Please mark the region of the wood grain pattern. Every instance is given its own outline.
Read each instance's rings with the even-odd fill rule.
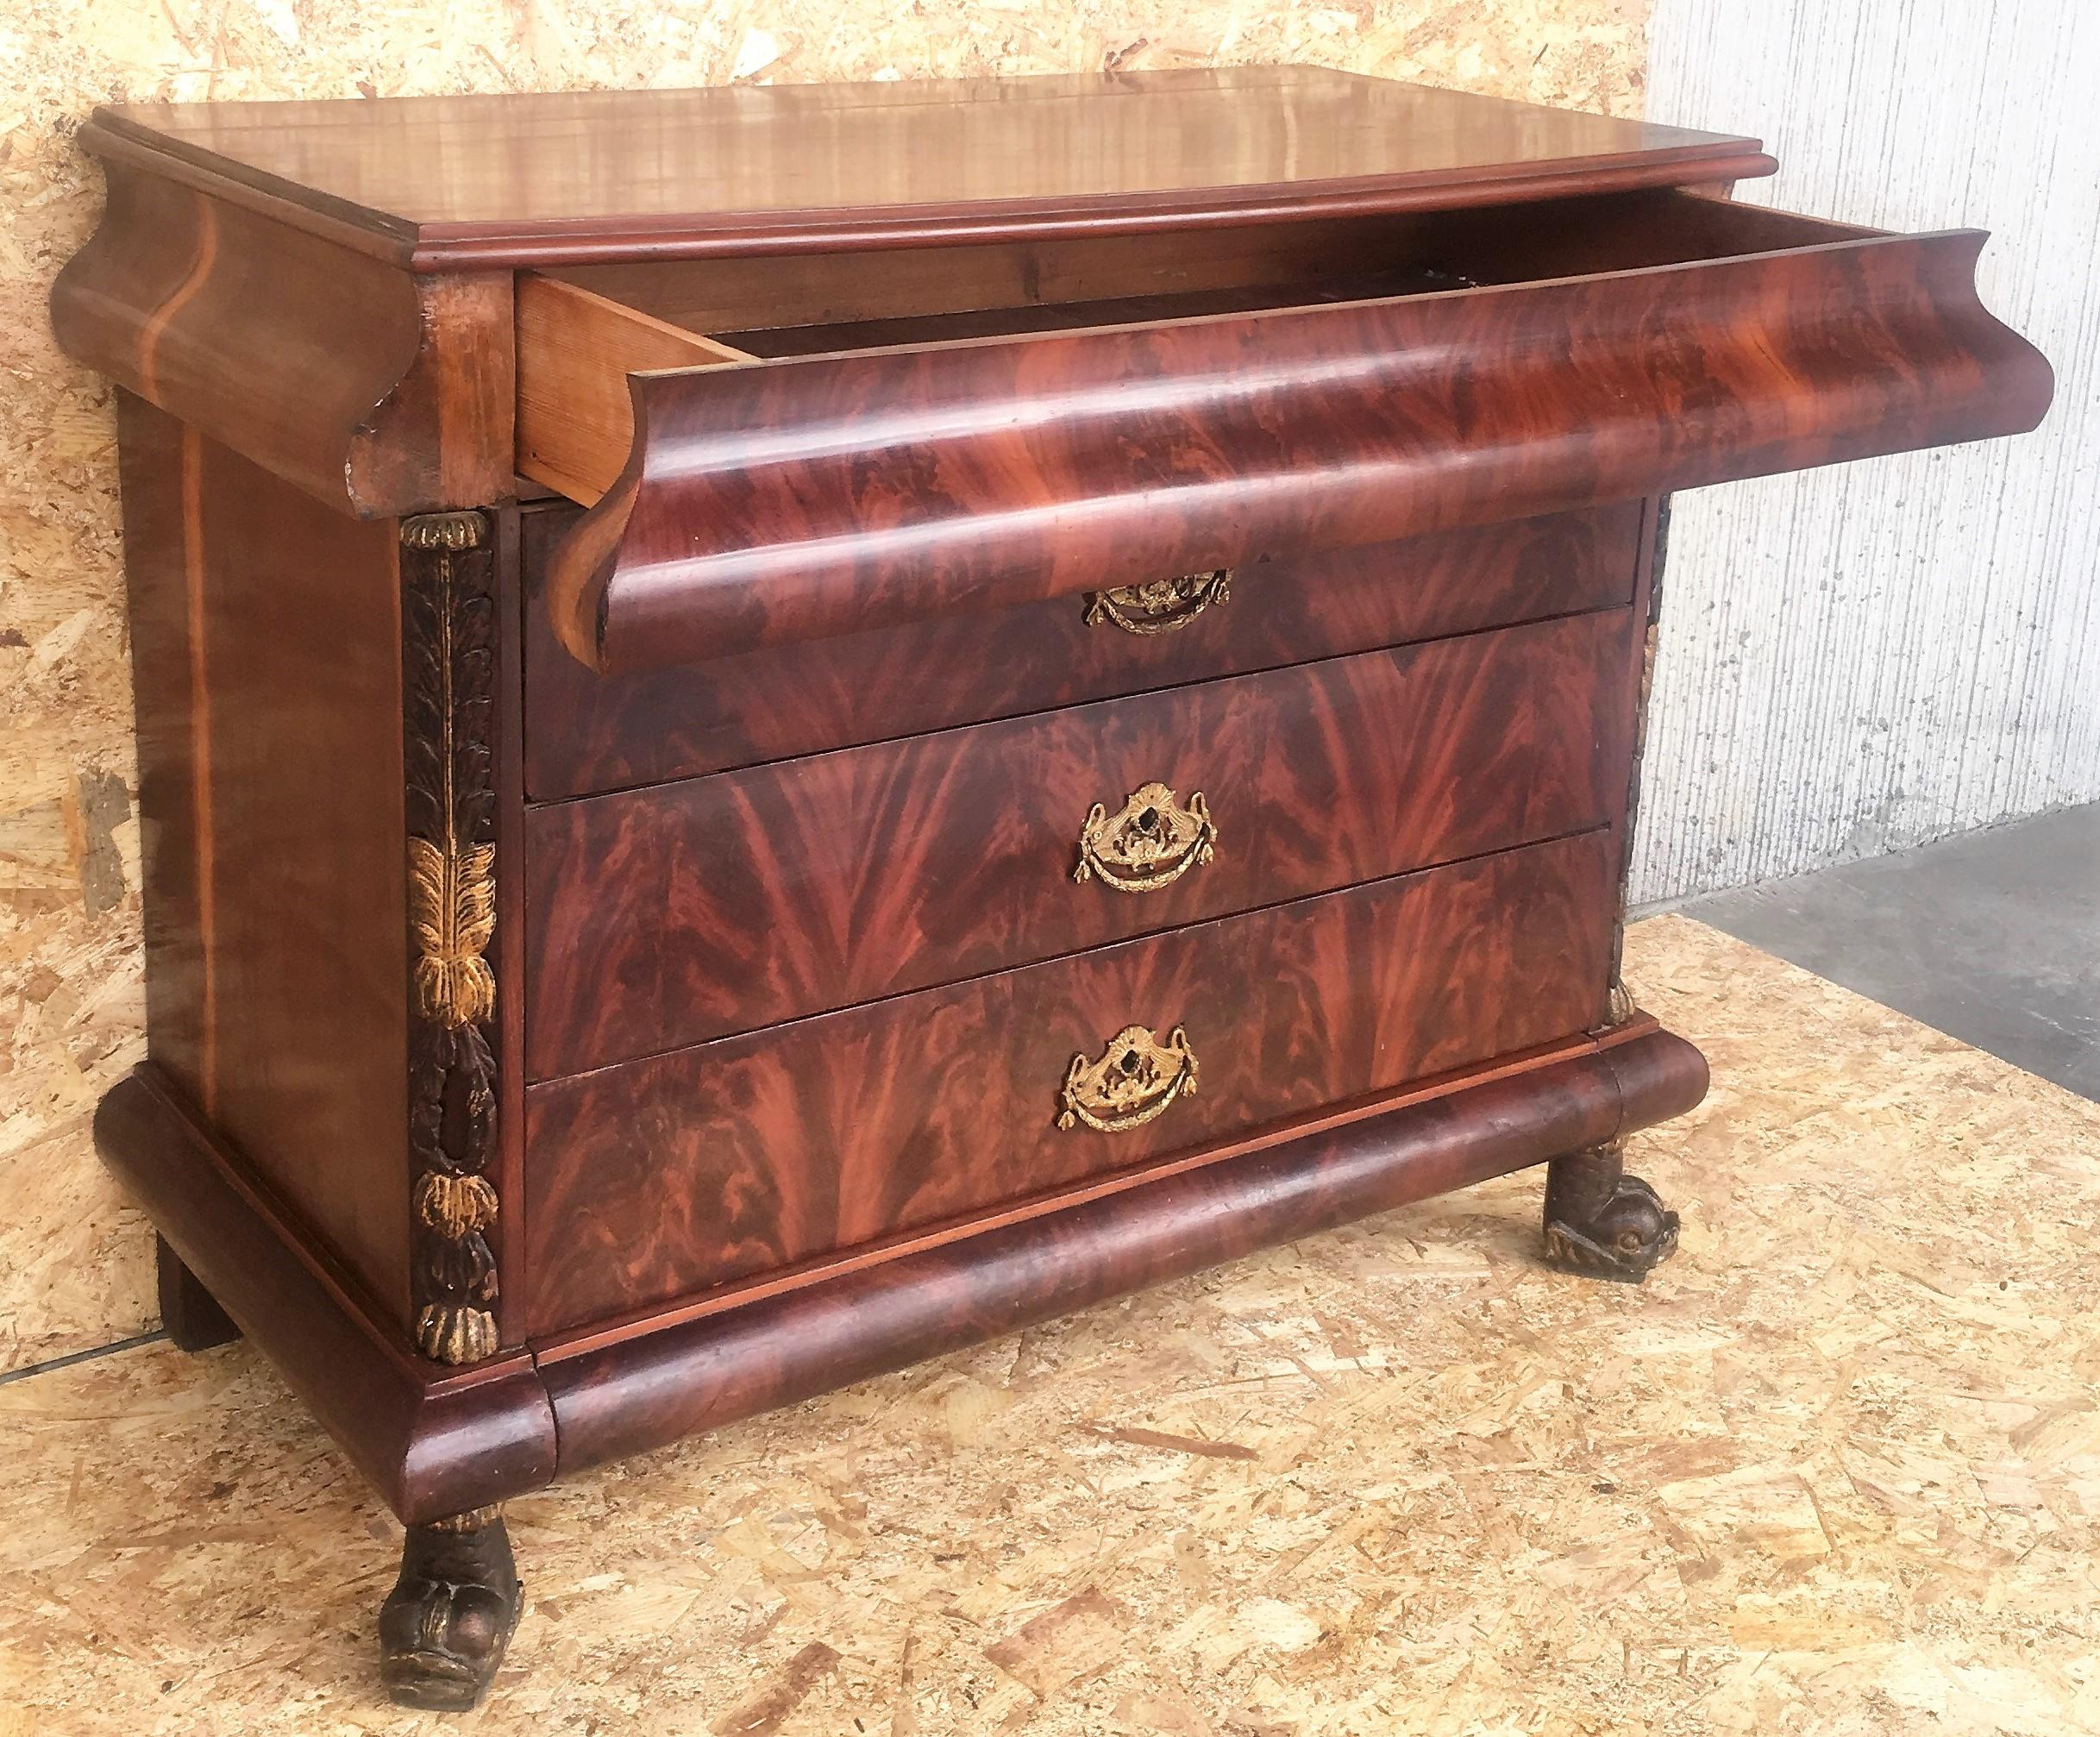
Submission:
[[[533,414],[553,438],[549,453],[521,441],[520,472],[585,504],[595,503],[617,482],[630,457],[634,423],[623,377],[690,362],[781,358],[1411,297],[1463,288],[1618,272],[1869,238],[1873,231],[1665,191],[1549,202],[1515,212],[1477,208],[1162,235],[1072,237],[874,254],[760,255],[733,260],[653,260],[520,276],[519,371],[574,392],[579,411],[565,420],[557,404]]]
[[[1051,303],[1034,299],[937,314],[917,312],[870,318],[848,300],[849,317],[814,324],[785,325],[768,314],[756,329],[729,330],[680,356],[675,327],[657,328],[643,314],[539,273],[521,276],[520,307],[547,298],[549,286],[566,293],[566,329],[558,334],[562,350],[542,359],[532,353],[544,335],[530,325],[520,330],[521,372],[573,379],[580,387],[588,414],[566,418],[558,400],[534,417],[539,444],[520,439],[520,474],[589,505],[614,486],[629,461],[633,436],[631,392],[626,375],[649,371],[653,356],[668,353],[672,367],[696,361],[702,366],[916,344],[1136,323],[1417,294],[1454,287],[1454,279],[1388,258],[1311,282],[1299,279],[1200,289],[1178,281],[1169,287],[1077,302]]]
[[[1623,682],[1635,624],[1623,609],[1129,698],[651,789],[536,808],[527,818],[528,1070],[534,1079],[572,1073],[798,1017],[1595,826],[1610,818],[1624,782]],[[1113,815],[1138,787],[1157,781],[1186,800],[1200,791],[1220,832],[1213,858],[1158,890],[1134,894],[1074,879],[1079,832],[1094,803]]]
[[[523,1204],[524,958],[522,851],[526,801],[523,774],[523,665],[520,511],[511,504],[490,515],[494,530],[495,768],[499,869],[497,876],[496,929],[490,954],[497,981],[496,1043],[498,1057],[511,1058],[497,1073],[497,1144],[492,1171],[498,1200]],[[505,1345],[522,1341],[522,1314],[507,1307],[505,1299],[523,1293],[523,1237],[498,1237],[498,1326]]]
[[[1677,1221],[1619,1173],[1617,1139],[1697,1100],[1704,1064],[1613,991],[1655,498],[1663,489],[2027,428],[2049,401],[2048,367],[1980,304],[1975,234],[1891,238],[1680,191],[1771,167],[1754,143],[1526,110],[1296,69],[1003,85],[104,111],[83,135],[110,163],[110,211],[53,296],[61,341],[122,384],[144,779],[153,1059],[103,1104],[97,1143],[164,1235],[178,1332],[247,1334],[414,1527],[502,1501],[569,1470],[1430,1192],[1545,1161],[1552,1250],[1627,1273],[1668,1251]],[[483,1513],[471,1552],[417,1532],[383,1638],[394,1663],[458,1642],[484,1682],[516,1605],[509,1548]],[[1125,893],[1096,822],[1123,804],[1175,815],[1186,871]],[[511,462],[598,505],[518,514]]]
[[[379,101],[215,103],[98,109],[83,141],[97,153],[142,162],[377,255],[425,269],[784,248],[866,248],[955,236],[1256,222],[1298,212],[1495,203],[1588,188],[1721,181],[1772,170],[1755,141],[1489,99],[1303,66],[1140,71],[1047,78],[415,97]]]
[[[528,1281],[530,1332],[542,1334],[1031,1195],[1331,1103],[1577,1032],[1600,1018],[1612,931],[1614,843],[1600,831],[1143,939],[962,984],[528,1088]],[[1201,1089],[1144,1128],[1117,1136],[1057,1129],[1058,1089],[1073,1055],[1099,1056],[1110,1036],[1130,1023],[1187,1027],[1201,1065]]]
[[[124,523],[139,736],[149,1055],[317,1230],[397,1320],[408,1316],[405,886],[400,739],[398,574],[393,526],[348,518],[126,392],[120,397]]]
[[[989,1339],[1276,1244],[1621,1136],[1692,1108],[1707,1089],[1706,1064],[1689,1044],[1652,1028],[1631,1041],[1141,1185],[1131,1189],[792,1291],[687,1320],[543,1347],[538,1366],[559,1424],[564,1472],[655,1446],[945,1351]]]
[[[542,600],[548,561],[578,514],[567,505],[543,507],[523,514],[528,706],[525,778],[533,796],[546,800],[720,770],[1100,699],[1627,602],[1632,592],[1641,511],[1632,503],[1363,547],[1278,558],[1238,569],[1231,599],[1175,633],[1138,636],[1087,621],[1084,600],[1068,598],[925,621],[632,676],[598,676],[555,642]]]
[[[508,273],[475,273],[423,279],[231,204],[120,164],[108,166],[109,202],[96,235],[61,272],[50,296],[53,326],[62,349],[141,397],[329,505],[368,517],[507,495],[512,484],[512,292]]]
[[[556,631],[574,655],[601,670],[656,668],[892,623],[1237,564],[1263,553],[1348,544],[2032,427],[2049,402],[2048,364],[1981,307],[1973,285],[1979,234],[1811,245],[1793,252],[1365,304],[774,362],[636,379],[637,442],[629,469],[559,552],[548,590]]]
[[[595,500],[611,484],[624,457],[606,471],[599,454],[625,454],[632,440],[632,402],[626,375],[630,371],[710,366],[750,359],[744,353],[575,285],[533,273],[518,277],[515,308],[517,354],[515,436],[519,473],[579,500]]]

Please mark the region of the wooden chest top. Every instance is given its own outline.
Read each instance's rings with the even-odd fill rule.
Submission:
[[[1562,192],[1723,181],[1772,171],[1755,140],[1555,110],[1302,66],[1200,69],[1012,79],[117,107],[98,110],[85,142],[103,155],[139,157],[277,215],[424,268],[762,246],[780,235],[833,248],[1012,230],[1016,225],[1162,224],[1494,203]]]

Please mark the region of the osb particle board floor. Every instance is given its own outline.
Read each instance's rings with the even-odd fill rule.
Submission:
[[[248,1351],[234,1346],[194,1360],[155,1345],[0,1388],[0,1733],[228,1733],[1072,1734],[2080,1733],[2100,1731],[2100,1107],[1683,918],[1636,927],[1628,969],[1643,1003],[1707,1048],[1716,1088],[1701,1113],[1638,1141],[1637,1164],[1685,1213],[1682,1252],[1642,1289],[1583,1283],[1537,1264],[1535,1175],[1407,1210],[781,1414],[513,1504],[529,1611],[491,1706],[463,1721],[394,1714],[373,1691],[372,1615],[392,1575],[397,1529]]]

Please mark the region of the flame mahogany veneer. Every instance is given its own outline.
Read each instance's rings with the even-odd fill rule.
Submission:
[[[1151,932],[1608,825],[1625,790],[1629,686],[1639,647],[1632,611],[1625,608],[1294,667],[531,810],[526,822],[527,1076],[536,1081]],[[1080,832],[1094,803],[1115,813],[1142,785],[1205,796],[1218,835],[1213,855],[1162,887],[1134,895],[1094,875],[1075,885]]]
[[[1243,562],[1281,549],[1351,544],[2031,428],[2049,401],[2051,374],[2034,351],[1983,309],[1973,285],[1980,234],[1817,242],[1784,253],[1383,300],[637,375],[629,466],[557,556],[548,593],[562,643],[601,672],[630,672],[969,608],[1012,604]]]
[[[104,110],[81,135],[109,170],[106,217],[53,292],[61,343],[116,382],[140,748],[149,1060],[103,1103],[97,1144],[159,1231],[164,1314],[182,1344],[253,1338],[411,1532],[379,1625],[386,1685],[411,1705],[469,1707],[491,1681],[520,1604],[499,1502],[570,1471],[1491,1175],[1547,1164],[1543,1254],[1573,1270],[1637,1279],[1675,1245],[1676,1216],[1620,1164],[1621,1139],[1698,1101],[1704,1063],[1632,1006],[1616,965],[1666,489],[2032,427],[2050,397],[2048,366],[1977,300],[1975,233],[1898,237],[1733,204],[1727,185],[1773,166],[1755,143],[1286,67],[1022,82]]]
[[[678,668],[599,677],[561,649],[544,604],[543,588],[553,553],[576,523],[574,506],[547,507],[524,514],[525,627],[534,690],[524,746],[528,793],[541,800],[657,782],[1200,680],[1476,630],[1545,616],[1631,603],[1643,519],[1639,501],[1578,512],[1510,521],[1470,531],[1280,556],[1234,572],[1230,606],[1215,610],[1200,631],[1131,636],[1088,623],[1083,599],[1061,598],[962,616],[941,617],[710,662],[704,684]]]
[[[1612,941],[1615,843],[1602,827],[1583,835],[1076,954],[1070,957],[527,1088],[527,1176],[535,1334],[574,1326],[1018,1201],[1313,1111],[1541,1045],[1600,1022]],[[1200,1069],[1198,1091],[1146,1126],[1111,1134],[1057,1126],[1057,1086],[1073,1054],[1098,1051],[1125,1013],[1142,1023],[1185,1026]]]

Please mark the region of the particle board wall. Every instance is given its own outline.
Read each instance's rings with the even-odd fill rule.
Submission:
[[[44,310],[49,279],[92,228],[101,179],[69,138],[97,101],[277,97],[1059,72],[1104,67],[1301,61],[1620,115],[1640,110],[1646,0],[1163,0],[1146,7],[1073,0],[780,0],[775,4],[665,0],[0,0],[0,63],[13,67],[0,105],[0,1370],[138,1333],[153,1324],[148,1235],[104,1179],[87,1142],[94,1101],[141,1052],[137,843],[127,658],[120,605],[113,414],[106,389],[56,354]]]
[[[2100,138],[2090,114],[2100,78],[2100,5],[2072,0],[1656,0],[1649,116],[1762,135],[1782,165],[1777,179],[1738,190],[1756,201],[1896,229],[1988,228],[1981,273],[1986,303],[2048,354],[2058,372],[2057,401],[2042,429],[2025,437],[1705,491],[1679,499],[1672,537],[1633,895],[1659,900],[1909,847],[1983,825],[2100,797]]]

